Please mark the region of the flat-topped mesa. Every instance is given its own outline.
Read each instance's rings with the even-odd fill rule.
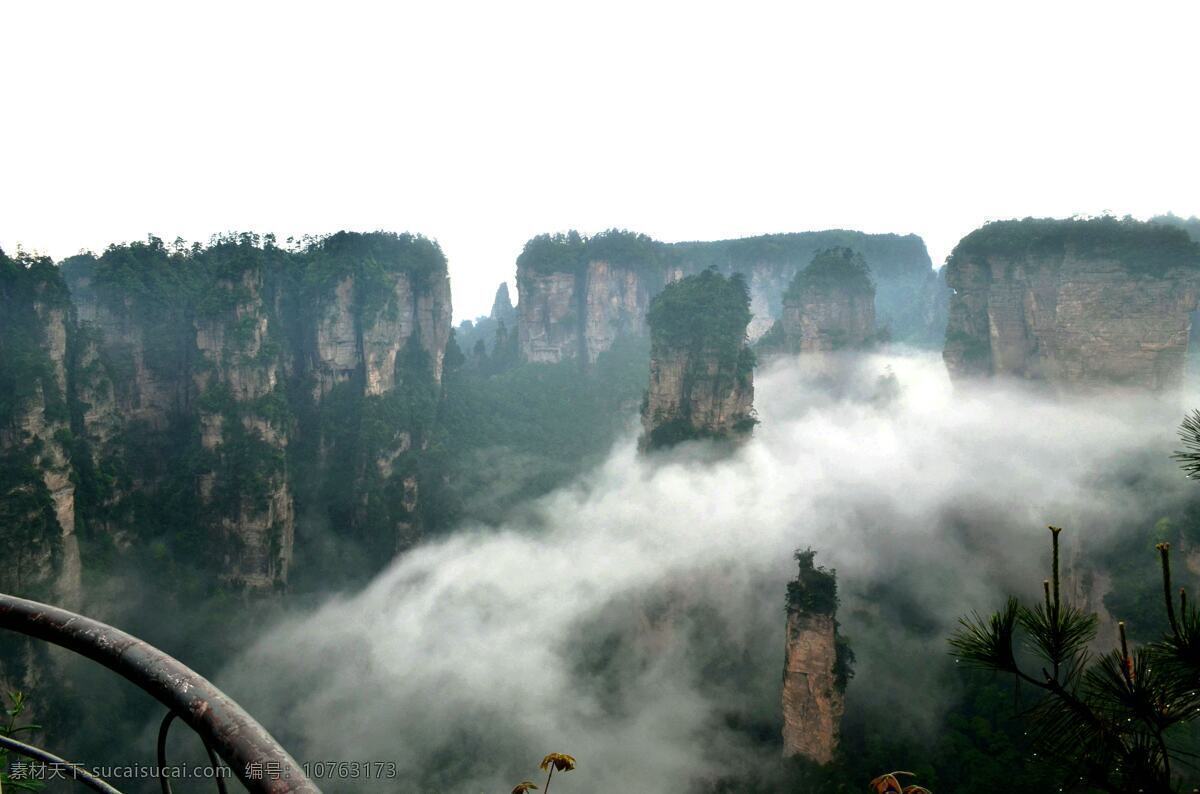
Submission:
[[[1072,389],[1118,385],[1157,391],[1177,388],[1181,383],[1193,310],[1200,295],[1200,247],[1181,229],[1129,219],[1101,218],[1082,220],[1029,219],[991,223],[969,234],[955,248],[946,267],[947,282],[952,291],[944,354],[951,376],[957,380],[996,375],[1046,382],[1056,387]]]
[[[876,339],[875,288],[869,269],[861,254],[846,248],[834,248],[818,252],[809,266],[796,274],[784,295],[782,316],[761,341],[762,349],[801,353],[861,349]]]
[[[850,651],[839,638],[836,612],[838,601],[835,573],[813,565],[815,553],[811,549],[795,553],[799,568],[798,577],[788,584],[785,659],[782,692],[783,740],[785,757],[802,756],[820,764],[830,763],[836,750],[844,707],[844,693],[852,661]]]
[[[651,338],[650,379],[641,417],[644,433],[640,441],[641,449],[656,449],[699,438],[733,439],[747,435],[756,422],[753,411],[753,383],[754,353],[747,345],[746,328],[751,318],[746,284],[739,274],[727,278],[710,269],[672,283],[653,299],[648,315]]]

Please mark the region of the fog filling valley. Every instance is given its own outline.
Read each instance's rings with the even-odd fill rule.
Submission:
[[[1038,593],[1048,557],[1047,523],[1064,526],[1065,560],[1189,496],[1191,487],[1169,458],[1185,403],[1140,396],[1055,397],[1005,383],[953,389],[937,354],[905,352],[836,359],[825,367],[791,358],[760,366],[755,379],[759,424],[749,442],[730,451],[690,442],[667,454],[638,455],[634,422],[601,467],[523,510],[528,518],[496,528],[469,527],[405,553],[366,588],[274,626],[216,679],[301,760],[397,760],[401,781],[355,782],[354,790],[500,792],[534,773],[538,759],[552,750],[574,754],[579,767],[554,786],[566,792],[684,792],[705,781],[736,775],[778,755],[780,681],[784,651],[786,582],[795,575],[794,550],[813,547],[817,563],[838,570],[841,630],[858,658],[847,692],[847,719],[885,718],[925,732],[957,695],[944,676],[951,658],[945,641],[960,614],[998,607],[1005,593]],[[1142,498],[1149,477],[1154,503]],[[1146,575],[1155,576],[1152,549]]]

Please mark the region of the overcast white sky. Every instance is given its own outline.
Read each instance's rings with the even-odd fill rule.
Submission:
[[[833,227],[920,233],[938,264],[962,235],[989,219],[1027,215],[1200,213],[1199,2],[1062,2],[840,3],[573,2],[267,3],[9,2],[0,7],[0,246],[64,255],[150,234],[203,240],[221,230],[273,231],[281,237],[341,229],[415,231],[439,239],[449,257],[457,320],[485,312],[526,238],[542,231],[626,227],[666,240],[716,238]]]

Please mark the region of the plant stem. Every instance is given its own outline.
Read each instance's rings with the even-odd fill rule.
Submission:
[[[546,784],[544,788],[544,794],[548,794],[550,787],[550,782],[553,774],[554,768],[553,764],[551,764]]]
[[[1175,637],[1179,639],[1179,631],[1174,609],[1172,594],[1170,564],[1169,557],[1170,543],[1159,543],[1156,547],[1160,553],[1162,569],[1165,603],[1170,626]]]
[[[1056,621],[1060,605],[1060,569],[1059,536],[1062,530],[1060,527],[1054,527],[1049,527],[1052,534],[1052,547],[1053,599],[1054,617]]]

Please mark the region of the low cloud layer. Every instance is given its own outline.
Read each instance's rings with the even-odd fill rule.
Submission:
[[[1168,459],[1184,404],[1131,396],[1055,399],[1006,384],[955,391],[936,355],[899,354],[838,360],[824,367],[791,359],[766,366],[755,377],[760,425],[749,443],[728,455],[699,444],[647,459],[636,454],[632,427],[599,470],[531,505],[528,523],[489,530],[469,528],[406,554],[361,592],[275,626],[218,680],[302,760],[396,760],[402,781],[354,782],[353,790],[475,792],[508,791],[550,750],[575,754],[580,767],[561,783],[564,791],[687,792],[695,782],[735,773],[775,749],[747,737],[776,725],[784,635],[783,599],[795,549],[812,545],[820,563],[838,570],[843,602],[840,618],[860,660],[849,694],[851,709],[889,708],[921,729],[953,695],[930,695],[937,664],[912,664],[918,658],[946,659],[944,638],[958,614],[995,605],[1001,591],[1035,589],[1041,579],[1047,522],[1069,527],[1068,555],[1186,497],[1188,486]],[[1163,481],[1151,505],[1125,486],[1129,466]],[[327,791],[351,789],[326,780]]]

